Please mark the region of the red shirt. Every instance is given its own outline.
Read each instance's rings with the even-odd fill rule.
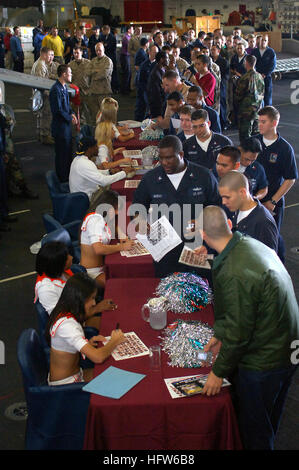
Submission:
[[[195,74],[195,77],[199,85],[202,89],[207,94],[205,97],[205,101],[208,107],[209,106],[213,106],[214,102],[214,93],[216,84],[216,80],[212,73],[209,72],[200,78],[199,72]]]
[[[5,48],[8,52],[10,49],[10,39],[12,36],[12,34],[10,33],[6,33],[4,37],[4,42]]]

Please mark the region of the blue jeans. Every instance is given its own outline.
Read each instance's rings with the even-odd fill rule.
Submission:
[[[291,366],[291,367],[266,371],[251,371],[243,369],[239,369],[237,379],[237,402],[240,433],[245,450],[273,450],[275,437],[278,429],[283,410],[284,405],[288,390],[291,384],[292,378],[297,366]]]

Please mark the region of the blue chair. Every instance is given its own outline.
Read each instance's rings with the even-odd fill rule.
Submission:
[[[52,231],[42,238],[41,243],[42,247],[45,243],[53,241],[59,241],[65,243],[65,244],[68,248],[69,252],[73,257],[73,262],[76,264],[80,263],[81,252],[79,242],[77,241],[72,242],[71,237],[68,231],[64,228],[59,228],[59,229]]]
[[[76,220],[82,220],[88,209],[90,204],[89,199],[86,193],[82,192],[70,193],[68,184],[61,183],[56,175],[55,171],[51,170],[46,173],[46,179],[52,204],[54,218],[63,225]]]
[[[90,393],[81,391],[86,382],[55,386],[47,385],[48,367],[47,360],[37,332],[31,328],[23,331],[18,339],[17,350],[17,357],[21,369],[28,414],[26,430],[25,445],[26,450],[83,450],[85,426],[89,403]]]
[[[53,215],[47,214],[43,214],[42,219],[43,217],[43,221],[46,231],[47,235],[48,234],[58,229],[65,228],[63,229],[67,230],[70,236],[72,241],[78,241],[79,237],[79,233],[81,224],[82,224],[82,220],[76,220],[67,224],[63,225],[52,216]]]

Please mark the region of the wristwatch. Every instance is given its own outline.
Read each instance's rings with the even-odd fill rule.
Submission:
[[[273,198],[270,202],[271,202],[275,207],[277,203]]]

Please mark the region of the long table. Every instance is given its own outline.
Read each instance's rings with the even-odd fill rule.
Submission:
[[[125,142],[122,142],[117,139],[114,139],[113,146],[115,149],[121,147],[125,147],[127,151],[128,150],[134,150],[139,149],[141,150],[148,146],[153,146],[151,145],[157,146],[159,142],[158,140],[153,141],[145,140],[140,140],[139,137],[141,133],[141,128],[134,128],[134,138],[131,139]]]
[[[104,364],[95,365],[94,376],[98,375],[111,365],[129,371],[146,374],[146,377],[120,399],[116,400],[91,394],[89,409],[86,426],[84,449],[89,450],[181,450],[242,449],[234,410],[231,400],[229,387],[223,388],[219,394],[213,397],[197,395],[190,398],[171,399],[163,379],[209,372],[210,368],[174,368],[168,365],[168,356],[162,351],[161,358],[161,369],[157,372],[149,369],[149,356],[119,361],[115,361],[111,356]],[[101,332],[105,336],[109,336],[118,321],[123,332],[134,331],[147,346],[160,343],[161,331],[155,331],[141,317],[141,307],[153,295],[160,279],[144,278],[142,279],[111,279],[106,282],[105,297],[113,299],[118,306],[117,310],[103,314]],[[213,324],[213,309],[211,304],[202,311],[183,317]],[[168,312],[168,324],[177,319],[178,315]]]

